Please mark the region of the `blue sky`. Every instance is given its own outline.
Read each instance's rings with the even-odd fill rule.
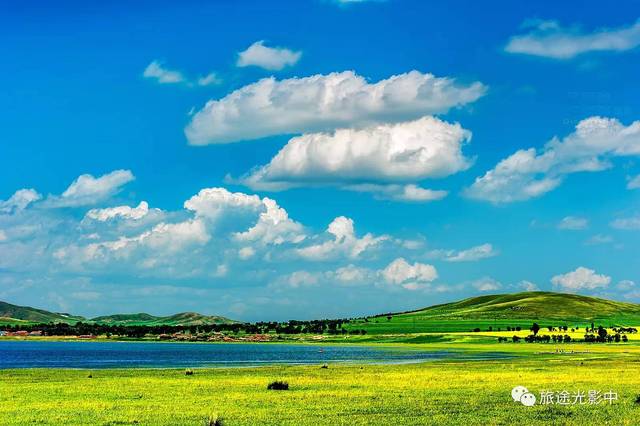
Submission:
[[[0,17],[0,106],[0,300],[87,315],[139,311],[161,314],[191,310],[249,320],[346,316],[415,308],[478,294],[538,289],[568,291],[639,302],[640,164],[640,85],[640,12],[633,1],[604,8],[596,2],[501,2],[492,7],[467,1],[441,3],[404,0],[346,2],[307,0],[271,2],[111,2],[107,4],[30,2],[2,6]]]

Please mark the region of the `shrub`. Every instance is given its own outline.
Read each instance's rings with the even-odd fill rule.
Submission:
[[[269,383],[267,387],[268,390],[289,390],[289,386],[288,382],[282,381],[274,381],[270,383]]]
[[[635,404],[640,404],[640,395],[638,395],[635,400]]]

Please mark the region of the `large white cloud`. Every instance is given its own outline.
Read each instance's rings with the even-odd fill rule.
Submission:
[[[531,55],[563,60],[569,59],[584,53],[598,51],[623,51],[635,48],[640,44],[640,20],[630,26],[608,29],[601,29],[588,33],[584,32],[578,27],[563,28],[557,21],[537,21],[529,33],[512,37],[504,49],[508,52]]]
[[[394,124],[377,125],[361,129],[341,129],[331,133],[314,133],[292,138],[268,164],[257,169],[241,180],[246,185],[252,188],[271,189],[282,189],[296,186],[326,184],[343,185],[364,183],[410,181],[447,176],[468,168],[472,161],[464,156],[461,148],[471,137],[471,133],[457,124],[450,124],[433,117],[424,117],[418,120]],[[420,193],[409,188],[406,197],[421,198],[437,198],[437,194]],[[388,188],[397,194],[399,188]],[[379,192],[386,192],[378,187]],[[363,190],[368,187],[359,186]]]
[[[123,185],[136,179],[130,170],[116,170],[96,178],[89,174],[84,174],[80,176],[59,196],[49,196],[44,204],[49,207],[74,207],[92,205],[105,200],[120,191]]]
[[[199,145],[234,142],[255,139],[275,135],[327,131],[342,127],[360,127],[380,122],[398,122],[415,119],[425,115],[441,113],[475,101],[486,92],[486,87],[477,81],[468,85],[457,83],[449,78],[441,78],[415,71],[393,76],[375,83],[369,83],[362,77],[351,71],[282,80],[266,78],[237,90],[220,99],[208,101],[204,108],[194,115],[185,132],[190,144]]]
[[[238,192],[233,193],[223,188],[205,188],[184,203],[185,209],[195,212],[197,216],[213,220],[217,219],[229,211],[239,213],[246,211],[257,213],[263,207],[263,203],[259,196],[255,195],[250,195]]]
[[[184,203],[185,209],[193,211],[198,216],[217,223],[231,220],[236,225],[241,225],[248,221],[255,224],[246,230],[236,232],[232,235],[237,241],[252,242],[260,242],[266,244],[281,244],[285,242],[300,242],[305,238],[304,227],[299,223],[290,219],[286,210],[282,208],[273,200],[266,197],[262,199],[256,195],[250,195],[238,192],[233,193],[223,188],[207,188],[201,190],[198,194],[192,197]]]
[[[550,280],[555,287],[565,291],[592,290],[599,288],[605,288],[611,283],[611,277],[605,275],[597,274],[594,270],[583,267],[579,267],[575,270],[568,273],[555,276]]]
[[[469,197],[499,203],[505,203],[525,200],[540,196],[558,187],[568,174],[580,172],[595,172],[605,170],[612,167],[611,160],[616,157],[633,156],[640,156],[640,121],[636,121],[625,127],[618,119],[598,117],[591,117],[578,123],[574,132],[562,139],[554,138],[543,147],[539,152],[534,148],[520,150],[498,163],[496,167],[477,179],[465,192]]]
[[[238,53],[237,66],[241,67],[252,66],[257,66],[272,71],[280,70],[288,66],[296,65],[302,55],[302,52],[296,51],[281,47],[268,47],[263,40],[254,43],[245,50]]]

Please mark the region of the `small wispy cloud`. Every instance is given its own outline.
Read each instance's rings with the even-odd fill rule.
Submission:
[[[627,189],[631,190],[636,189],[640,189],[640,175],[637,175],[629,180],[627,184]]]
[[[435,258],[450,262],[471,262],[493,257],[497,256],[499,253],[491,244],[486,243],[481,245],[475,246],[468,249],[456,251],[457,250],[433,250],[426,255],[431,258]]]
[[[587,228],[589,223],[588,219],[580,217],[570,216],[565,217],[558,223],[557,228],[561,230],[583,230]]]
[[[633,217],[621,218],[613,220],[610,224],[610,226],[616,229],[623,230],[640,230],[640,216],[635,216]]]
[[[222,81],[217,74],[212,72],[206,75],[193,79],[186,77],[183,72],[166,67],[160,60],[154,60],[146,67],[143,73],[143,77],[149,79],[154,80],[159,84],[180,84],[188,86],[207,86],[220,84]]]
[[[511,53],[524,54],[561,60],[566,60],[585,53],[599,51],[624,51],[632,49],[640,45],[640,20],[629,26],[601,29],[590,32],[584,32],[579,26],[563,27],[556,21],[529,21],[527,27],[533,27],[529,33],[513,36],[504,48],[506,52]]]
[[[293,66],[298,62],[302,55],[302,51],[295,51],[282,47],[266,47],[264,39],[254,43],[245,50],[238,53],[237,67],[255,66],[272,71],[277,71],[289,66]]]
[[[185,82],[185,77],[181,72],[167,68],[160,62],[156,60],[154,60],[146,67],[143,73],[143,77],[156,80],[159,84],[173,84]]]

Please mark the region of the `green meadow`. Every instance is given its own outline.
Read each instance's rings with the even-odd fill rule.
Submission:
[[[627,333],[628,343],[579,343],[591,322],[605,326],[610,334],[615,333],[609,326],[637,327],[640,322],[640,311],[638,305],[553,293],[523,293],[518,295],[487,296],[410,312],[361,318],[346,324],[347,329],[366,330],[366,334],[285,335],[278,342],[310,344],[378,345],[382,347],[462,353],[464,357],[409,364],[341,364],[294,366],[273,365],[261,367],[196,369],[188,376],[183,369],[116,369],[94,370],[34,369],[0,370],[0,425],[42,424],[47,425],[359,425],[503,425],[507,424],[530,425],[637,425],[640,412],[640,334]],[[615,392],[618,398],[614,403],[538,404],[530,408],[512,400],[511,389],[519,385],[527,387],[539,400],[543,391],[563,392]],[[540,323],[539,335],[566,334],[573,340],[569,343],[513,343],[511,337],[526,337],[533,321]],[[289,382],[289,390],[268,390],[266,385],[277,380]],[[509,338],[509,342],[498,342],[498,337]],[[46,341],[55,337],[33,338]],[[567,332],[556,328],[567,325]]]

